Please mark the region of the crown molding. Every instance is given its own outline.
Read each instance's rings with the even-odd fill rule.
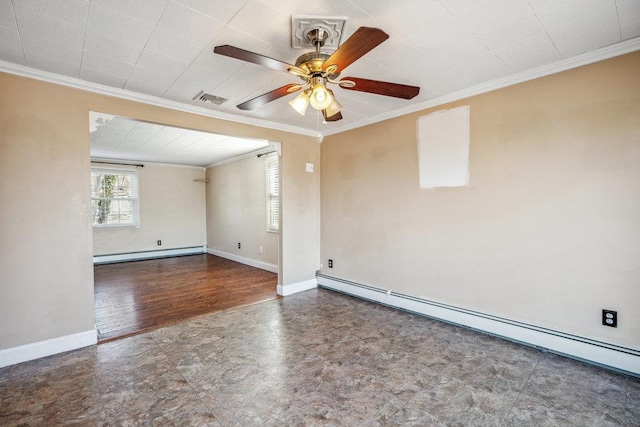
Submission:
[[[350,124],[333,128],[324,132],[324,136],[337,134],[386,120],[398,117],[459,100],[547,76],[636,51],[640,50],[640,37],[631,39],[556,62],[538,67],[484,83],[449,94],[432,99],[400,109],[387,112]]]
[[[640,50],[640,36],[631,39],[553,63],[494,80],[439,97],[431,99],[396,110],[391,111],[349,124],[333,127],[322,133],[323,137],[340,133],[441,105],[484,93],[554,74]],[[296,126],[220,112],[178,102],[86,81],[71,77],[35,69],[27,66],[0,61],[0,72],[21,76],[100,94],[142,103],[213,118],[308,136],[317,137],[319,132]]]
[[[246,117],[208,109],[162,98],[82,80],[77,78],[57,74],[32,68],[27,66],[12,63],[0,60],[0,72],[16,75],[55,84],[99,94],[151,105],[217,119],[282,131],[292,133],[315,137],[317,132],[303,128],[256,118]]]

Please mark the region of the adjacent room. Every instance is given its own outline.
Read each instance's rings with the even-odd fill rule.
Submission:
[[[277,145],[261,140],[239,138],[139,121],[92,111],[89,115],[91,168],[91,187],[96,323],[99,343],[138,333],[199,315],[277,298],[279,210]]]
[[[162,0],[152,2],[15,0],[0,2],[0,396],[0,425],[267,425],[640,426],[640,168],[640,4],[632,0],[551,2],[540,0],[489,1],[417,0],[400,5],[347,0],[295,3],[276,0],[213,2]]]

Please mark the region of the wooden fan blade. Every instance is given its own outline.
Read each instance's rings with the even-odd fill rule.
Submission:
[[[350,80],[357,84],[353,87],[343,87],[343,89],[359,91],[377,94],[387,96],[405,99],[411,99],[418,95],[420,89],[419,87],[400,84],[373,80],[351,77],[345,77],[344,80]]]
[[[240,104],[236,107],[242,110],[251,110],[259,107],[270,102],[297,91],[300,90],[300,86],[296,89],[296,87],[301,85],[290,84],[264,94]]]
[[[323,70],[332,65],[338,66],[338,72],[342,72],[347,67],[358,59],[389,38],[389,35],[377,28],[365,27],[361,27],[338,48],[322,65]]]
[[[274,70],[288,72],[289,69],[296,68],[295,66],[275,59],[229,45],[222,45],[214,48],[214,53],[249,62],[263,66]]]
[[[322,110],[323,116],[324,116],[324,120],[328,122],[332,122],[340,120],[343,118],[341,112],[339,112],[329,117],[326,116],[326,110]]]

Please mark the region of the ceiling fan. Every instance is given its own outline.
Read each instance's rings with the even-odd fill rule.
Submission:
[[[348,77],[338,80],[339,75],[344,69],[390,37],[385,32],[377,28],[361,27],[332,54],[320,51],[328,36],[328,29],[321,24],[315,24],[305,31],[307,40],[316,49],[298,57],[294,65],[229,45],[223,45],[213,48],[215,53],[260,65],[275,70],[287,72],[302,79],[303,84],[289,84],[237,105],[238,109],[251,110],[289,94],[302,90],[300,94],[289,103],[299,113],[304,115],[309,104],[314,108],[322,111],[326,121],[331,122],[342,119],[341,106],[336,100],[332,90],[327,88],[327,84],[335,84],[344,89],[353,90],[406,99],[411,99],[419,93],[420,87],[353,77]]]

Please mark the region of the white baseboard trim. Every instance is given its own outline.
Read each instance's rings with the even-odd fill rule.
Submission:
[[[93,329],[86,331],[23,345],[6,349],[0,350],[0,368],[56,354],[96,344],[97,342],[97,330]]]
[[[209,254],[217,256],[237,262],[257,268],[278,274],[278,266],[274,264],[264,262],[248,258],[218,250],[208,248],[207,251]]]
[[[206,246],[195,246],[191,247],[144,251],[125,253],[101,255],[94,256],[93,259],[94,264],[103,264],[150,259],[187,255],[201,254],[206,253]]]
[[[333,277],[317,274],[318,286],[334,290],[375,302],[465,327],[527,345],[533,346],[576,359],[640,377],[640,350],[617,345],[503,318],[458,307],[418,298]]]
[[[317,288],[318,284],[318,280],[316,278],[304,281],[286,285],[277,284],[277,294],[282,296],[286,296],[312,289]]]

